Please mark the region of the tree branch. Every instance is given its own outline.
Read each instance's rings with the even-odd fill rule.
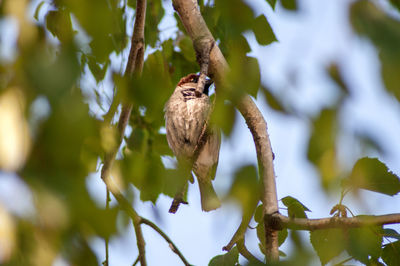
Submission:
[[[169,245],[172,251],[178,255],[181,259],[185,266],[190,266],[191,264],[187,261],[183,255],[172,241],[158,226],[149,220],[145,219],[146,218],[141,218],[141,223],[145,224],[151,227],[165,239]]]
[[[267,131],[267,125],[261,113],[250,96],[246,95],[239,101],[237,107],[245,119],[248,126],[253,136],[256,148],[260,176],[263,183],[263,198],[264,214],[268,217],[273,214],[278,212],[278,204],[276,190],[275,176],[273,166],[273,155],[269,138]],[[187,32],[194,44],[198,43],[202,40],[209,40],[213,42],[214,39],[207,26],[201,14],[196,0],[173,0],[173,6],[179,15],[184,26]],[[228,71],[228,65],[218,46],[213,45],[210,55],[209,73],[216,83],[223,83],[224,74]],[[266,249],[265,253],[269,260],[276,261],[279,259],[278,241],[278,231],[271,228],[268,219],[265,223],[266,241]],[[198,50],[198,45],[193,46]],[[197,50],[195,52],[202,52]]]
[[[108,188],[117,200],[120,205],[124,205],[124,208],[128,213],[132,219],[136,235],[137,243],[139,254],[139,259],[141,266],[145,266],[147,265],[145,257],[145,243],[140,225],[140,217],[130,205],[128,201],[124,198],[118,188],[112,184],[111,175],[111,170],[115,160],[116,155],[122,142],[125,133],[125,129],[128,123],[132,109],[132,103],[124,103],[122,109],[118,123],[118,144],[110,151],[105,156],[104,163],[102,168],[101,175],[102,180],[103,180]],[[125,72],[125,76],[130,77],[135,74],[141,74],[144,60],[144,29],[146,10],[146,0],[137,0],[135,23],[131,41],[131,47]]]
[[[283,215],[279,214],[273,215],[275,216],[275,220],[280,219],[279,226],[274,228],[278,230],[280,228],[285,227],[290,229],[301,230],[309,230],[309,231],[321,229],[338,228],[350,228],[368,226],[378,225],[393,224],[400,223],[400,213],[396,213],[394,214],[381,215],[377,216],[371,215],[367,215],[352,217],[334,217],[317,219],[297,218],[289,218]]]

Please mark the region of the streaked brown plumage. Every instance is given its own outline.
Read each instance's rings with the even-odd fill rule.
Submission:
[[[220,132],[216,128],[210,127],[205,128],[212,106],[208,94],[208,84],[202,94],[196,91],[198,75],[194,74],[190,74],[181,79],[165,106],[165,118],[168,144],[177,158],[179,164],[182,165],[186,163],[193,164],[192,169],[196,176],[198,181],[201,195],[202,210],[207,211],[214,210],[220,206],[220,202],[212,186],[212,181],[215,177],[216,168],[218,163],[220,144]],[[183,198],[183,193],[178,192],[171,207],[170,212],[175,213],[180,203],[184,203]],[[199,145],[200,140],[204,142]]]

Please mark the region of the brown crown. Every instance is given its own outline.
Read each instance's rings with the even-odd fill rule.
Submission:
[[[186,83],[197,83],[199,76],[196,74],[192,73],[182,78],[181,79],[177,85],[178,86],[179,86]]]

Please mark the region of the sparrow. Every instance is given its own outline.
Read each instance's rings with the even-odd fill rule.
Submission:
[[[193,177],[190,172],[193,171],[198,181],[201,199],[202,211],[210,211],[218,208],[221,204],[211,182],[215,177],[218,162],[221,138],[220,132],[217,128],[210,126],[208,122],[212,106],[208,95],[210,86],[213,82],[206,79],[206,83],[202,91],[196,90],[199,77],[197,74],[189,74],[180,80],[164,108],[165,114],[166,135],[169,147],[171,148],[178,161],[178,167],[187,168],[189,173],[187,173],[188,178],[185,180],[181,190],[176,193],[174,200],[169,211],[171,213],[176,213],[180,203],[188,204],[184,200],[184,196],[187,186],[188,181],[193,182]]]

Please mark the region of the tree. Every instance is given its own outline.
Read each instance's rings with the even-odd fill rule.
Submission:
[[[242,214],[241,224],[223,249],[228,252],[210,259],[210,265],[237,265],[240,253],[247,265],[280,264],[310,265],[317,254],[322,265],[332,261],[342,265],[352,259],[366,265],[399,265],[399,233],[390,224],[400,224],[400,213],[377,215],[356,215],[343,203],[347,194],[357,195],[367,190],[390,196],[400,193],[400,179],[380,159],[384,151],[383,145],[365,132],[354,132],[344,126],[346,103],[359,92],[347,75],[340,61],[332,60],[324,70],[330,76],[334,94],[328,106],[322,106],[315,115],[303,112],[283,94],[261,82],[259,61],[249,55],[252,51],[248,35],[252,34],[259,45],[269,45],[278,40],[264,13],[257,16],[253,5],[267,5],[296,12],[302,2],[293,0],[244,2],[239,0],[199,1],[175,0],[168,2],[139,0],[133,1],[110,0],[92,1],[62,0],[34,2],[34,23],[26,14],[30,4],[23,0],[6,0],[0,3],[1,22],[7,26],[10,15],[17,20],[19,29],[14,56],[0,57],[0,170],[17,175],[33,196],[33,215],[18,215],[0,205],[0,262],[11,265],[52,265],[57,258],[73,265],[99,265],[91,241],[95,236],[104,239],[105,255],[101,260],[105,266],[109,264],[108,240],[124,233],[118,223],[128,225],[131,219],[135,232],[138,257],[134,264],[146,265],[146,236],[142,231],[143,225],[147,225],[164,239],[185,265],[191,265],[174,241],[174,237],[138,212],[131,185],[137,189],[141,201],[151,201],[156,207],[161,194],[173,197],[177,187],[176,176],[180,174],[165,162],[165,158],[172,155],[163,132],[163,107],[178,80],[187,74],[200,71],[196,59],[206,44],[217,40],[211,51],[208,71],[215,84],[216,91],[214,111],[210,119],[221,128],[226,138],[230,137],[235,124],[239,123],[235,107],[243,117],[252,135],[256,150],[258,165],[244,165],[235,170],[226,198],[235,199]],[[286,209],[282,215],[278,207],[277,184],[274,168],[274,158],[283,155],[273,154],[265,118],[253,100],[264,96],[270,108],[289,117],[306,117],[310,122],[310,135],[305,156],[313,165],[320,178],[320,191],[328,195],[339,194],[339,202],[330,208],[330,217],[310,220],[306,214],[310,209],[293,196],[285,196],[280,201]],[[379,56],[383,86],[392,99],[399,101],[400,43],[399,1],[390,1],[392,7],[379,6],[371,1],[361,0],[347,5],[352,31],[374,45]],[[346,134],[356,134],[353,138],[364,151],[351,168],[346,167],[339,137]],[[100,207],[90,196],[86,181],[91,173],[99,173],[107,188],[107,202]],[[159,28],[167,7],[172,5],[175,11],[176,31],[165,38]],[[245,235],[255,223],[260,251],[246,247]],[[286,259],[278,247],[285,242],[292,242],[293,250]],[[306,248],[300,230],[308,231],[315,254]],[[1,33],[3,38],[10,37],[10,33]],[[117,204],[110,204],[111,198],[116,198]]]

